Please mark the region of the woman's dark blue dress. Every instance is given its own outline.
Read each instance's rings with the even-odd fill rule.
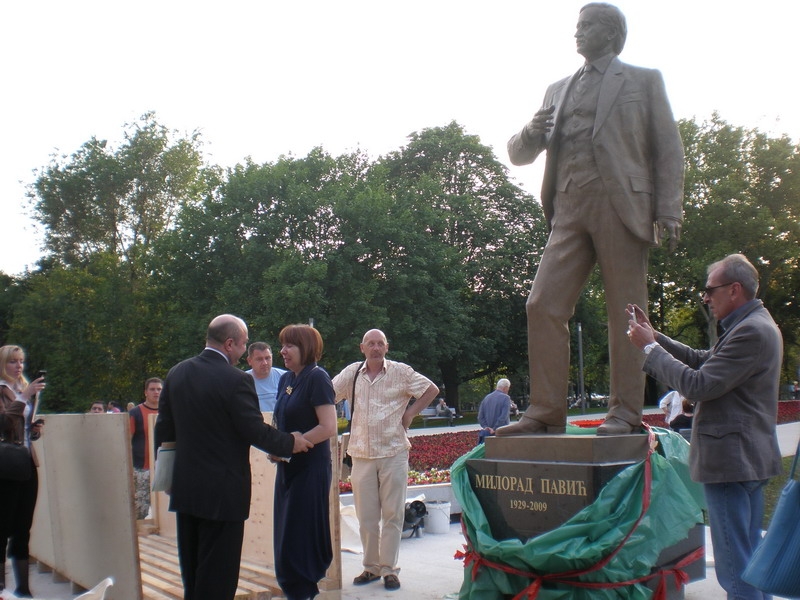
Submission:
[[[304,600],[316,596],[319,592],[317,584],[323,577],[332,560],[332,549],[330,533],[329,500],[332,473],[330,444],[326,441],[317,444],[306,453],[293,454],[290,462],[278,462],[274,498],[274,549],[277,580],[288,600]],[[326,371],[315,364],[309,364],[297,375],[290,371],[280,378],[274,415],[276,427],[282,431],[291,432],[295,431],[306,432],[319,424],[314,407],[334,403],[335,396],[330,377]]]

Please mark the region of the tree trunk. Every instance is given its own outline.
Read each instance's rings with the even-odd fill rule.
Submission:
[[[453,361],[439,364],[442,377],[443,387],[442,391],[448,406],[456,409],[456,414],[461,414],[459,399],[459,380],[457,364]]]

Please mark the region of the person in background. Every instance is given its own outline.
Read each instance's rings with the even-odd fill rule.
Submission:
[[[132,454],[134,472],[135,510],[137,520],[146,518],[150,508],[150,467],[152,463],[151,450],[151,444],[148,425],[150,415],[157,415],[159,399],[163,384],[161,378],[151,378],[146,380],[144,392],[145,400],[141,403],[129,410]]]
[[[105,403],[101,401],[95,401],[90,405],[90,409],[87,412],[87,414],[105,414],[106,410]]]
[[[479,431],[479,444],[484,442],[485,437],[495,434],[496,429],[510,423],[511,406],[512,402],[508,393],[510,389],[510,381],[505,378],[500,378],[497,383],[494,391],[486,395],[479,406],[478,417],[478,421],[482,429]]]
[[[43,421],[31,421],[36,410],[37,393],[45,388],[44,377],[40,377],[29,383],[23,374],[25,355],[21,347],[13,345],[0,346],[0,416],[0,435],[7,441],[24,444],[29,448],[31,456],[31,477],[25,481],[20,481],[0,479],[0,557],[2,561],[0,568],[0,592],[6,588],[5,563],[7,554],[11,561],[16,584],[15,595],[19,598],[32,598],[29,582],[29,548],[30,534],[38,492],[37,462],[31,443],[42,435]]]
[[[328,373],[318,365],[323,349],[323,339],[316,329],[308,325],[299,324],[284,327],[279,336],[281,355],[288,370],[280,379],[274,414],[275,425],[281,431],[300,431],[314,446],[308,453],[296,456],[289,462],[278,459],[274,496],[274,549],[277,580],[288,600],[304,600],[315,597],[319,592],[318,583],[324,576],[333,558],[331,538],[329,501],[332,475],[330,438],[336,436],[337,426],[333,387]]]
[[[691,429],[693,420],[694,406],[691,402],[684,398],[682,401],[682,412],[669,422],[670,428],[675,431],[678,432],[685,429]]]
[[[708,267],[703,300],[724,331],[710,350],[693,349],[655,331],[641,307],[629,305],[628,335],[631,343],[644,354],[643,371],[695,402],[695,412],[691,430],[689,463],[691,478],[704,486],[717,579],[730,598],[763,600],[769,596],[744,582],[741,576],[761,538],[764,509],[764,488],[770,478],[783,472],[776,429],[783,347],[782,336],[773,318],[756,295],[759,285],[757,270],[742,254],[732,254]]]
[[[259,400],[261,412],[272,412],[275,406],[279,380],[286,371],[273,366],[273,357],[271,348],[266,342],[253,342],[248,349],[247,361],[251,368],[246,372],[253,377]]]
[[[385,359],[389,346],[384,332],[372,328],[364,336],[359,347],[366,360],[352,363],[336,376],[333,381],[337,399],[349,398],[355,385],[348,453],[352,459],[351,481],[363,550],[363,572],[353,579],[354,585],[363,585],[383,578],[386,590],[400,589],[398,558],[404,520],[408,477],[408,455],[410,446],[407,431],[416,415],[429,406],[440,390],[427,378],[416,372],[409,365]]]
[[[167,442],[175,442],[175,460],[169,507],[176,515],[178,554],[184,588],[184,600],[233,600],[236,595],[244,534],[244,521],[249,517],[251,489],[250,447],[254,446],[270,454],[285,457],[308,450],[312,445],[298,432],[281,432],[266,424],[260,411],[252,377],[234,366],[246,351],[248,331],[243,319],[224,313],[216,317],[208,325],[205,349],[198,356],[182,361],[170,370],[163,384],[155,430],[156,448]]]
[[[118,414],[122,412],[122,407],[120,403],[115,401],[109,401],[107,407],[107,414]]]
[[[448,406],[444,398],[441,398],[437,404],[436,409],[436,415],[447,418],[449,426],[453,426],[454,422],[454,417],[453,413]]]

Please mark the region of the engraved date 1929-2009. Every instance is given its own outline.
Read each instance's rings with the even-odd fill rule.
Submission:
[[[547,503],[540,501],[526,500],[510,499],[510,509],[536,512],[547,512]]]

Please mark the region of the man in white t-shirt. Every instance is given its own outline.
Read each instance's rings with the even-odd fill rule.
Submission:
[[[266,342],[253,342],[248,349],[247,361],[251,368],[247,373],[253,376],[254,381],[259,400],[259,404],[261,412],[273,412],[275,405],[279,380],[286,371],[272,366],[273,360],[271,347]]]

